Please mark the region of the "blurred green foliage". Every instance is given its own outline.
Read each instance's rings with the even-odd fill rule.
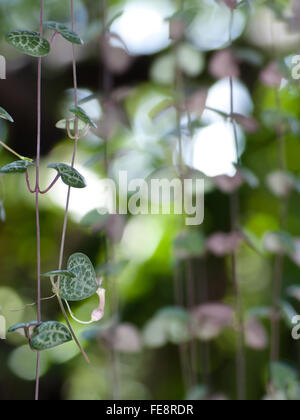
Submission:
[[[173,27],[173,40],[169,39],[170,18],[179,10],[181,2],[166,0],[111,0],[106,2],[106,22],[112,22],[108,41],[104,36],[102,1],[76,0],[76,30],[85,41],[85,46],[77,48],[81,106],[98,125],[79,144],[77,166],[89,185],[86,190],[72,193],[65,258],[78,251],[89,255],[107,291],[107,301],[104,320],[88,329],[73,322],[72,326],[83,342],[91,359],[91,365],[86,366],[73,343],[42,353],[41,399],[236,399],[236,318],[230,254],[233,249],[237,257],[237,271],[242,298],[245,331],[247,399],[299,399],[299,343],[291,337],[291,318],[300,311],[299,294],[287,292],[297,285],[299,274],[300,201],[299,84],[292,77],[287,59],[296,53],[300,27],[292,33],[289,26],[299,18],[295,1],[246,1],[233,12],[232,47],[227,43],[231,12],[222,0],[184,0],[185,17],[175,15],[178,25]],[[36,318],[35,306],[23,307],[35,301],[36,248],[34,203],[22,176],[0,176],[0,304],[8,326]],[[200,227],[183,228],[182,217],[174,215],[129,216],[100,214],[99,210],[107,204],[101,180],[107,177],[118,180],[118,172],[126,169],[129,178],[167,177],[179,165],[178,136],[183,141],[183,159],[188,171],[205,174],[205,221]],[[52,178],[47,165],[53,162],[70,162],[73,145],[62,130],[56,132],[58,141],[46,138],[52,122],[72,117],[68,111],[73,102],[70,46],[61,38],[53,44],[51,55],[43,60],[44,116],[43,135],[49,142],[42,160],[41,182],[45,187]],[[40,3],[32,0],[1,0],[0,7],[1,54],[7,58],[8,79],[0,82],[2,106],[13,116],[21,94],[34,98],[35,90],[27,90],[26,81],[35,86],[35,61],[24,57],[4,43],[4,34],[13,29],[38,29]],[[0,399],[32,399],[35,359],[22,337],[11,335],[0,343]],[[41,199],[41,243],[43,272],[56,269],[66,193],[65,185],[56,185],[49,195]],[[238,125],[242,164],[258,178],[259,186],[248,185],[249,171],[239,183],[235,174],[236,155],[227,151],[234,146],[231,133],[228,144],[229,82],[230,69],[240,79],[234,83],[236,109],[247,119]],[[284,255],[280,335],[280,361],[270,362],[270,324],[275,262],[279,255]],[[0,120],[0,139],[33,156],[35,132],[27,129],[35,125],[35,107],[19,123],[27,137],[17,138],[14,126]],[[69,1],[47,0],[46,19],[68,24],[70,18]],[[230,195],[238,189],[242,238],[231,237]],[[98,301],[95,297],[72,306],[77,318],[88,320]],[[62,320],[55,300],[43,303],[43,318]],[[282,148],[278,153],[278,138],[283,139],[287,165],[286,171],[270,178],[270,174],[279,170]],[[221,112],[204,111],[202,89],[209,91],[206,105]],[[0,154],[1,167],[10,162],[11,156],[3,149]],[[219,130],[202,140],[203,130],[213,126]],[[289,205],[282,224],[280,207],[287,200]],[[52,293],[46,279],[42,286],[44,297]],[[184,106],[179,120],[174,103]],[[267,68],[272,61],[278,63],[277,70]],[[146,14],[152,24],[143,26]],[[18,88],[10,84],[18,78]],[[224,51],[231,56],[217,56]]]

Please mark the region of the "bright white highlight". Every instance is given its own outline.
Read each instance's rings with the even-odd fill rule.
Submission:
[[[229,25],[231,12],[227,6],[220,2],[219,3],[211,0],[201,0],[205,3],[202,8],[200,13],[197,15],[189,29],[188,37],[199,50],[207,51],[210,50],[218,49],[225,46],[229,40]],[[245,16],[241,11],[237,9],[234,14],[234,18],[232,27],[231,36],[233,41],[241,35],[245,27],[246,21]]]
[[[107,183],[103,180],[99,179],[99,176],[84,167],[78,166],[76,168],[85,178],[87,184],[87,188],[80,189],[72,188],[70,203],[70,214],[78,223],[87,213],[96,208],[102,209],[110,208],[112,204],[112,191],[109,190]],[[66,201],[67,187],[60,179],[53,189],[49,193],[49,198],[56,204],[62,208],[65,208]],[[53,179],[53,173],[51,179],[51,174],[48,180]]]
[[[225,174],[229,176],[234,176],[236,172],[236,169],[234,165],[237,161],[237,156],[233,130],[231,123],[227,122],[218,122],[205,128],[198,130],[195,135],[194,140],[193,165],[195,169],[201,171],[206,175],[212,177]],[[243,138],[242,133],[238,129],[239,137],[239,143]]]
[[[128,49],[130,54],[134,55],[151,54],[155,53],[165,48],[170,44],[169,35],[169,23],[164,19],[174,13],[173,7],[168,1],[156,0],[147,1],[140,0],[136,1],[131,1],[124,5],[122,16],[113,23],[112,27],[112,31],[120,36],[125,43]]]
[[[206,175],[212,177],[220,175],[234,176],[236,172],[235,163],[237,163],[237,155],[233,129],[231,122],[225,120],[223,116],[213,111],[206,110],[202,117],[202,121],[209,126],[198,130],[194,137],[194,147],[192,153],[192,163],[193,167],[201,171]],[[215,83],[209,90],[206,106],[228,114],[231,112],[230,87],[230,82],[228,77]],[[251,97],[246,87],[238,80],[234,78],[233,85],[233,111],[248,117],[253,111],[253,105]],[[239,155],[244,151],[245,143],[245,138],[241,128],[237,125]],[[190,150],[184,150],[186,159],[190,160]]]
[[[230,83],[229,78],[225,78],[220,80],[213,85],[209,90],[206,105],[208,107],[230,114],[231,109],[230,102]],[[253,105],[252,100],[247,88],[243,85],[244,84],[235,78],[233,81],[233,95],[234,111],[245,116],[251,115],[253,111]],[[206,110],[203,115],[203,119],[204,123],[209,124],[224,120],[222,116],[214,112]]]
[[[98,100],[96,98],[80,105],[87,113],[90,117],[91,119],[95,120],[99,120],[102,116],[102,109]],[[78,93],[79,100],[82,100],[87,97],[93,94],[93,92],[87,89],[80,89]]]

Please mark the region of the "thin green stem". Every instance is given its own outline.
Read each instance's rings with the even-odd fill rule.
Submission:
[[[51,183],[45,190],[39,190],[40,194],[44,195],[50,191],[60,178],[61,176],[62,175],[58,174]]]
[[[26,170],[26,174],[25,175],[27,187],[29,192],[33,194],[37,191],[34,188],[34,191],[31,187],[30,183],[28,170]]]
[[[117,352],[112,346],[110,349],[111,377],[112,396],[113,400],[118,400],[121,387],[120,383],[121,379],[120,376],[119,357]],[[120,318],[120,309],[119,294],[116,279],[107,275],[106,278],[110,285],[111,307],[112,315],[116,321],[115,320],[114,328],[116,328]],[[113,85],[113,80],[112,75],[106,61],[107,61],[103,55],[101,62],[102,70],[102,79],[100,83],[100,90],[103,90],[105,101],[109,101]],[[106,42],[108,27],[107,23],[108,19],[108,15],[107,0],[101,0],[101,12],[103,30],[100,36],[100,46],[101,52],[103,44]],[[104,164],[106,176],[108,176],[109,168],[109,141],[108,134],[104,136]],[[107,234],[104,240],[105,258],[106,263],[113,259],[112,242]]]
[[[63,225],[62,232],[60,249],[59,258],[59,270],[61,270],[63,264],[65,244],[69,212],[69,208],[71,195],[71,187],[68,187],[67,197],[66,202]],[[89,360],[78,339],[70,324],[69,320],[62,301],[58,295],[58,301],[64,317],[68,326],[69,327],[74,340],[85,359],[89,364]],[[73,75],[74,97],[75,106],[78,106],[78,94],[77,71],[76,56],[75,51],[75,47],[72,43],[72,61]],[[79,121],[77,116],[75,119],[75,135],[73,153],[72,157],[71,166],[74,167],[77,153],[77,149],[79,137]],[[72,30],[75,31],[74,5],[74,0],[70,0],[71,15],[72,25]],[[58,289],[59,287],[59,278],[58,280]]]
[[[182,72],[177,63],[178,61],[178,53],[179,43],[174,47],[175,49],[176,63],[175,80],[175,84],[176,106],[176,120],[178,135],[178,146],[179,164],[180,176],[183,176],[184,167],[183,150],[183,144],[181,124],[182,112],[181,108],[182,104],[183,81],[183,77]]]
[[[245,338],[242,297],[239,282],[237,271],[237,258],[235,250],[231,256],[232,278],[234,287],[235,305],[237,320],[237,351],[236,358],[237,380],[237,392],[238,400],[246,400],[246,371],[245,348],[244,342]],[[230,200],[231,230],[234,231],[239,228],[239,200],[238,191],[231,194]],[[230,80],[231,114],[234,112],[233,94],[233,88],[232,77]],[[239,157],[238,142],[237,131],[234,127],[234,135],[235,143],[237,146],[236,153]],[[238,168],[240,165],[240,161],[238,156]],[[234,120],[232,125],[235,125]]]
[[[59,259],[59,270],[61,270],[63,262],[66,234],[67,229],[69,208],[71,192],[71,187],[68,188],[67,196],[63,226]],[[74,100],[75,106],[78,106],[78,93],[77,72],[77,67],[76,60],[75,47],[72,43],[72,58],[73,78]],[[72,157],[71,166],[74,167],[77,153],[77,149],[79,137],[78,123],[79,121],[77,116],[75,119],[75,135],[73,153]],[[74,9],[74,0],[70,0],[71,12],[72,28],[73,32],[75,30]]]
[[[39,191],[40,169],[40,159],[41,137],[41,85],[42,63],[42,59],[43,58],[39,57],[38,62],[38,69],[37,92],[37,139],[36,162],[36,182],[35,195],[36,217],[36,226],[37,248],[37,318],[39,323],[41,323],[41,241],[40,224],[39,201]],[[39,390],[40,368],[40,360],[41,356],[39,351],[37,354],[36,377],[35,396],[35,400],[39,400]],[[44,4],[44,0],[41,0],[40,5],[40,35],[42,38],[43,32]]]
[[[230,87],[230,120],[232,125],[234,136],[235,147],[237,158],[237,164],[239,168],[241,165],[241,158],[240,154],[238,138],[237,127],[234,117],[234,93],[233,78],[232,75],[229,79]]]
[[[176,64],[175,71],[175,80],[174,87],[176,99],[176,121],[178,140],[179,173],[179,176],[183,184],[184,170],[183,145],[183,140],[181,124],[182,115],[183,91],[184,90],[183,83],[183,75],[178,63],[178,57],[180,42],[175,43],[174,48]],[[194,383],[195,371],[194,372],[195,365],[195,354],[193,345],[189,346],[185,344],[178,344],[181,371],[185,393],[196,383]],[[174,277],[174,290],[175,302],[177,306],[184,306],[184,290],[181,275],[181,265],[176,263]],[[190,283],[187,284],[188,294],[190,297]],[[180,9],[183,9],[183,2],[181,0]],[[183,217],[182,219],[182,223],[184,226]],[[183,205],[183,197],[182,199],[182,207]]]
[[[64,307],[62,300],[59,295],[56,295],[58,300],[59,305],[61,309],[63,316],[66,322],[74,340],[76,344],[81,352],[87,363],[90,363],[89,359],[81,345],[71,325],[67,314]]]
[[[271,328],[271,343],[270,358],[272,362],[278,361],[280,356],[280,321],[281,317],[280,310],[280,305],[282,292],[282,288],[284,268],[284,256],[282,251],[275,256],[274,267],[274,276],[272,294],[272,305]],[[284,172],[287,166],[286,161],[285,139],[280,127],[279,133],[277,133],[277,142],[278,164],[279,169]],[[279,230],[282,231],[285,229],[285,222],[288,211],[288,198],[283,198],[280,202]],[[281,104],[278,90],[275,87],[275,101],[277,110],[280,115],[281,109]]]
[[[237,331],[236,354],[236,364],[237,386],[237,396],[238,400],[242,401],[246,399],[246,369],[245,346],[245,332],[244,327],[243,304],[237,270],[237,256],[234,250],[231,255],[231,260],[232,278],[234,290],[236,315],[237,319]],[[234,139],[236,150],[237,161],[238,169],[241,165],[241,163],[236,123],[233,117],[234,111],[234,93],[233,78],[231,75],[229,79],[230,87],[230,116],[233,129]],[[236,231],[239,227],[239,196],[237,191],[231,194],[230,201],[231,231]],[[234,18],[234,10],[231,9],[229,27],[229,43],[231,46],[232,40],[232,29]]]
[[[186,263],[186,270],[187,292],[187,302],[188,308],[190,312],[195,308],[196,302],[196,291],[194,273],[192,261],[188,260]],[[191,383],[194,388],[198,382],[197,367],[197,358],[198,348],[196,339],[193,336],[189,347],[190,356],[191,372]]]
[[[19,154],[3,142],[0,139],[0,145],[8,151],[16,156],[21,160],[31,160],[27,158],[26,158],[23,156]]]
[[[272,292],[272,305],[271,328],[271,343],[270,358],[272,362],[278,361],[280,356],[280,321],[281,317],[280,310],[280,304],[282,292],[282,288],[284,268],[284,256],[281,252],[276,255],[274,263],[274,276]],[[280,125],[279,130],[277,130],[276,138],[277,142],[278,167],[282,172],[286,171],[287,165],[285,143],[285,136]],[[283,231],[285,227],[285,222],[288,211],[288,199],[283,197],[280,201],[280,213],[279,217],[280,221],[279,226],[280,231]],[[280,96],[277,86],[274,89],[274,96],[277,113],[281,115],[281,105]],[[276,48],[273,42],[273,53],[275,57],[277,55]],[[273,26],[271,22],[271,38],[274,39]],[[281,126],[281,121],[278,122]]]

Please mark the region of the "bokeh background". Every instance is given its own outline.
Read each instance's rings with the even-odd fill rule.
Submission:
[[[103,321],[89,328],[72,324],[86,347],[92,362],[88,367],[73,342],[42,354],[41,399],[236,399],[236,310],[231,253],[235,255],[244,316],[247,399],[299,399],[298,375],[300,364],[299,344],[291,336],[291,319],[299,310],[299,237],[300,103],[299,85],[291,76],[291,57],[299,52],[300,13],[298,0],[244,1],[232,12],[230,6],[236,2],[211,0],[89,0],[76,0],[76,30],[86,42],[84,46],[76,48],[80,99],[91,97],[82,106],[100,126],[79,143],[77,168],[86,177],[88,188],[72,191],[65,257],[80,250],[90,256],[107,291],[106,315]],[[0,199],[6,215],[0,223],[0,304],[8,325],[37,318],[34,307],[11,312],[35,301],[36,265],[36,248],[34,199],[27,191],[24,176],[2,176]],[[168,176],[179,162],[178,137],[182,140],[183,158],[190,174],[205,177],[205,219],[202,226],[183,228],[181,216],[101,216],[98,210],[107,204],[101,180],[108,177],[118,180],[118,171],[127,170],[129,179]],[[0,0],[0,53],[7,59],[7,79],[0,81],[0,103],[15,119],[14,125],[0,120],[0,138],[23,155],[34,158],[36,135],[36,94],[37,60],[18,53],[4,42],[5,33],[14,29],[37,30],[39,25],[39,0]],[[72,53],[70,45],[61,38],[56,38],[50,55],[43,60],[42,125],[42,185],[46,186],[54,174],[46,165],[52,162],[70,162],[73,144],[64,131],[56,128],[56,122],[68,116],[67,109],[72,103]],[[35,357],[21,337],[10,335],[0,345],[0,399],[32,399],[34,386]],[[66,193],[65,185],[59,182],[50,193],[41,199],[42,273],[57,268]],[[279,361],[270,363],[270,310],[276,274],[282,281]],[[70,1],[46,0],[46,19],[70,24]],[[237,132],[243,171],[236,171],[237,156],[230,112],[230,80],[233,76],[234,111],[244,117],[237,118]],[[88,320],[97,301],[93,299],[72,306],[77,317]],[[239,234],[232,235],[232,193],[239,197]],[[43,303],[43,319],[62,319],[55,300]],[[3,166],[14,158],[1,148],[0,162]],[[43,283],[43,297],[52,294],[46,279]],[[165,105],[179,98],[184,105],[177,108]],[[283,258],[282,271],[275,270],[277,259]],[[283,149],[286,156],[286,166],[282,167]],[[282,206],[288,210],[281,218]]]

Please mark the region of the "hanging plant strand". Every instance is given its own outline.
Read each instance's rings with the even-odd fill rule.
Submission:
[[[40,224],[39,201],[39,196],[40,166],[40,160],[41,138],[41,92],[42,64],[42,59],[40,56],[38,59],[37,104],[37,138],[36,161],[36,182],[35,191],[36,213],[37,254],[37,318],[39,325],[41,322],[41,247]],[[35,400],[39,400],[39,388],[40,366],[40,360],[41,356],[38,350],[37,357],[36,379]],[[44,4],[44,0],[41,0],[40,21],[40,38],[42,38],[43,32]]]

